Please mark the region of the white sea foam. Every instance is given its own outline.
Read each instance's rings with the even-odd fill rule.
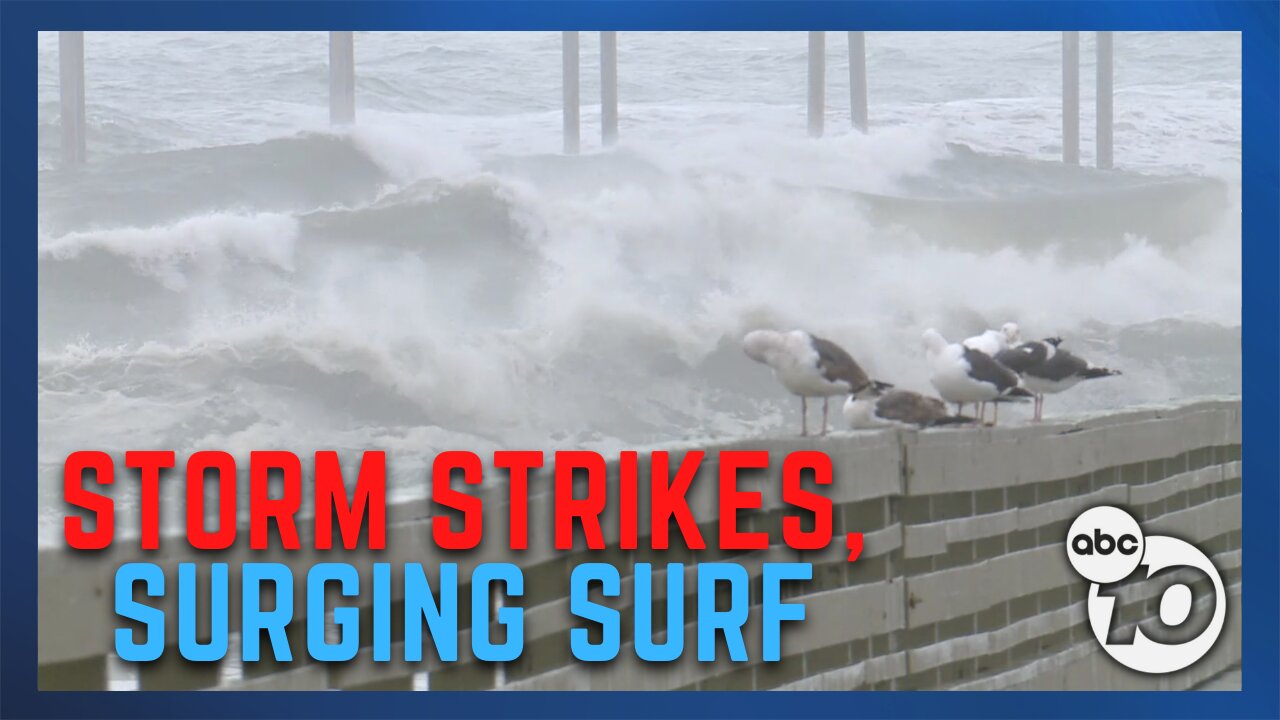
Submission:
[[[140,228],[126,227],[73,232],[56,237],[40,238],[39,255],[42,259],[61,260],[75,259],[89,250],[102,250],[125,258],[141,272],[157,277],[171,290],[180,291],[186,287],[186,267],[196,265],[203,271],[229,271],[230,256],[291,271],[298,228],[296,217],[276,213],[258,213],[243,215],[224,213],[211,213],[186,219],[170,225]]]

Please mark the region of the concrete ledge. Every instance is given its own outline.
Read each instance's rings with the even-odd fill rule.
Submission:
[[[686,616],[684,658],[661,667],[636,661],[627,633],[618,661],[596,667],[569,662],[568,567],[581,561],[600,560],[618,563],[623,575],[623,595],[608,604],[621,609],[631,606],[633,562],[654,560],[656,597],[665,596],[664,558],[645,552],[563,553],[553,550],[550,491],[530,495],[530,549],[514,557],[526,574],[526,657],[503,667],[471,660],[469,618],[460,618],[459,663],[439,663],[427,647],[423,663],[403,663],[403,644],[393,646],[391,663],[374,663],[370,647],[363,647],[355,662],[333,667],[318,663],[264,665],[223,687],[232,689],[411,687],[414,674],[429,670],[432,689],[931,688],[1150,687],[1135,680],[1114,678],[1114,664],[1099,651],[1084,626],[1081,582],[1068,566],[1062,544],[1069,521],[1088,506],[1107,503],[1139,508],[1147,530],[1206,544],[1238,595],[1241,559],[1240,400],[1211,400],[1167,408],[1149,408],[1054,423],[1003,428],[845,433],[826,438],[754,438],[709,447],[688,498],[703,534],[716,531],[718,452],[732,449],[768,450],[771,470],[742,476],[742,485],[763,491],[761,510],[740,514],[744,529],[769,531],[773,545],[764,551],[732,555],[757,583],[762,563],[799,560],[814,563],[814,582],[786,600],[806,603],[808,622],[784,630],[782,663],[696,663],[694,623]],[[41,552],[38,573],[40,687],[106,687],[105,657],[113,647],[113,575],[120,564],[136,560],[159,563],[167,573],[167,638],[176,642],[176,566],[185,561],[199,562],[204,584],[210,562],[282,562],[294,569],[296,582],[313,562],[338,560],[354,563],[366,577],[373,562],[424,563],[430,576],[440,562],[458,562],[461,584],[480,562],[512,562],[504,527],[492,524],[506,513],[505,489],[498,483],[478,490],[485,500],[487,540],[477,552],[449,553],[433,547],[427,501],[411,500],[389,507],[388,551],[337,553],[235,550],[216,554],[194,554],[182,538],[163,540],[159,553],[119,548],[92,555],[51,548]],[[832,546],[802,554],[780,545],[781,495],[772,489],[785,454],[800,449],[821,449],[832,458],[834,482],[829,495],[839,509]],[[1213,660],[1159,686],[1184,688],[1240,662],[1238,612],[1235,624]],[[208,673],[172,673],[151,666],[142,677],[144,687],[205,686]],[[685,593],[694,587],[695,562],[727,556],[676,549],[669,561],[685,562]],[[851,529],[865,532],[863,557],[849,566],[841,535]],[[1137,585],[1118,589],[1123,606],[1149,601],[1152,591]],[[759,606],[754,606],[747,629],[747,647],[759,648]],[[307,609],[295,583],[295,624],[301,628]],[[618,537],[616,513],[605,513],[605,538]],[[403,582],[393,571],[392,601],[403,599]],[[673,473],[687,448],[669,448]],[[231,602],[231,627],[240,625],[240,603]],[[639,497],[641,518],[649,517],[647,492]],[[312,521],[302,520],[299,529],[306,545]],[[357,604],[368,604],[370,587],[365,582]],[[232,597],[239,595],[239,578],[232,572]],[[609,491],[616,495],[616,473],[610,470]],[[647,458],[640,459],[641,478],[648,474]]]

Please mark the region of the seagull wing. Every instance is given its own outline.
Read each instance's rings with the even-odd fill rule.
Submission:
[[[970,348],[965,348],[964,357],[970,367],[969,376],[975,380],[992,384],[1002,394],[1019,384],[1018,375],[1008,367],[998,362],[990,356]]]
[[[879,397],[876,407],[877,414],[881,418],[925,426],[946,415],[946,408],[941,400],[925,396],[915,392],[903,390],[893,390]]]
[[[1001,351],[994,356],[994,360],[1017,373],[1022,373],[1043,362],[1047,353],[1044,347],[1039,343],[1031,342]]]
[[[1048,359],[1028,370],[1028,374],[1038,378],[1049,380],[1063,380],[1078,375],[1082,378],[1089,368],[1089,364],[1081,357],[1061,349]]]
[[[819,369],[824,378],[831,382],[847,382],[851,391],[856,391],[866,386],[870,381],[869,377],[848,352],[831,341],[815,336],[811,336],[812,345],[819,358]]]

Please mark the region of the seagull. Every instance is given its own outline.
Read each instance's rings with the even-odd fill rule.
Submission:
[[[1062,338],[1052,337],[1039,341],[1028,342],[1006,350],[997,355],[996,360],[1021,375],[1026,388],[1035,393],[1034,420],[1039,422],[1043,416],[1044,395],[1063,392],[1083,380],[1122,375],[1121,371],[1098,367],[1060,347]]]
[[[978,335],[967,338],[961,343],[966,347],[980,351],[994,358],[1000,352],[1010,347],[1018,345],[1022,342],[1019,326],[1012,322],[1007,322],[998,330],[989,329]],[[979,403],[978,408],[979,417],[985,421],[985,403]]]
[[[886,391],[873,384],[849,396],[843,407],[843,414],[850,426],[855,428],[896,427],[920,428],[954,424],[962,424],[978,422],[975,418],[948,414],[946,405],[942,400],[911,391],[895,389]]]
[[[949,343],[937,330],[930,328],[921,337],[934,372],[930,380],[944,400],[957,404],[957,415],[965,404],[998,401],[1006,401],[1010,398],[1031,397],[1031,393],[1021,387],[1018,374],[994,360],[991,356],[958,343]],[[994,422],[998,422],[998,408]]]
[[[1062,337],[1047,337],[1042,340],[1026,342],[1000,352],[995,356],[996,360],[1010,369],[1021,375],[1028,369],[1042,362],[1063,343]]]
[[[872,386],[887,388],[891,385],[872,380],[846,351],[834,343],[801,330],[782,332],[767,330],[757,330],[748,333],[743,340],[743,350],[750,358],[771,367],[775,376],[791,393],[800,396],[802,409],[802,436],[807,435],[807,398],[823,397],[823,416],[822,435],[826,435],[829,397],[839,395],[848,395]]]
[[[1003,350],[1021,343],[1021,336],[1019,326],[1012,322],[1007,322],[998,330],[989,329],[978,335],[967,338],[963,342],[964,346],[984,353],[993,357]]]

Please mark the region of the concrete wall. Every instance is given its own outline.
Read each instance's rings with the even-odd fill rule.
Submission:
[[[638,662],[625,641],[618,661],[592,666],[572,661],[569,649],[568,574],[581,561],[606,561],[628,570],[635,562],[686,562],[686,592],[693,588],[694,560],[726,559],[728,553],[609,551],[586,555],[552,552],[550,494],[530,498],[530,549],[515,557],[505,548],[504,491],[490,489],[486,501],[487,543],[474,553],[446,553],[431,545],[425,502],[391,507],[388,550],[381,553],[231,553],[194,557],[177,541],[146,559],[166,565],[174,584],[178,561],[281,561],[298,568],[297,578],[315,561],[425,563],[430,578],[436,562],[458,561],[461,579],[479,562],[515,560],[524,569],[525,589],[525,652],[518,662],[499,665],[475,662],[468,652],[470,620],[463,595],[459,663],[439,663],[428,648],[425,663],[390,662],[374,663],[368,646],[352,664],[257,663],[231,669],[187,664],[171,648],[163,661],[138,669],[140,688],[221,687],[230,689],[411,688],[413,675],[428,670],[430,689],[1071,689],[1188,688],[1240,662],[1241,504],[1241,402],[1215,400],[1159,410],[1121,412],[1080,422],[979,430],[885,431],[822,439],[774,438],[725,444],[709,450],[689,498],[705,538],[716,537],[715,450],[764,449],[771,453],[771,468],[740,483],[763,490],[765,507],[743,515],[742,529],[769,531],[771,548],[733,557],[751,572],[753,613],[746,639],[753,658],[759,657],[760,564],[795,560],[813,563],[813,581],[788,585],[787,601],[804,601],[809,619],[783,629],[781,662],[696,663],[694,624],[685,624],[685,655],[669,665]],[[1068,525],[1082,509],[1102,503],[1128,506],[1150,534],[1172,534],[1200,546],[1221,569],[1231,599],[1224,634],[1210,655],[1186,671],[1158,677],[1129,672],[1105,655],[1087,628],[1083,603],[1088,585],[1069,568],[1063,546]],[[117,565],[132,559],[124,549],[91,556],[54,549],[42,554],[39,575],[41,688],[104,688],[113,635],[112,578]],[[857,563],[846,563],[843,542],[821,552],[798,552],[781,545],[779,476],[782,459],[790,451],[813,448],[829,453],[834,463],[835,538],[852,529],[865,533],[865,550]],[[1135,583],[1121,590],[1120,622],[1130,624],[1155,614],[1159,590]],[[295,593],[294,657],[303,656],[303,592]],[[608,603],[623,609],[631,596],[630,578],[625,576],[621,596]],[[656,627],[665,625],[665,603],[655,605]],[[631,637],[630,616],[623,610],[623,640]],[[173,592],[160,605],[175,619]],[[232,602],[231,628],[239,627],[237,602]],[[656,577],[655,595],[664,596],[665,578]],[[693,617],[691,597],[685,597],[686,621]],[[616,538],[616,514],[604,532]],[[232,572],[232,598],[240,592]],[[649,516],[642,496],[640,518]]]

